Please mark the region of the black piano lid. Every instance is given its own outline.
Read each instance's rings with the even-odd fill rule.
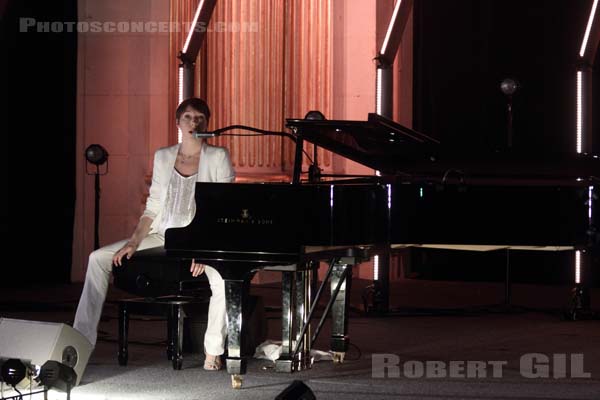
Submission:
[[[305,140],[374,169],[385,171],[393,170],[394,161],[400,157],[407,159],[413,153],[410,149],[425,151],[432,146],[436,146],[440,143],[435,139],[406,127],[376,114],[370,113],[367,121],[322,120],[286,119],[286,126],[293,130]]]
[[[473,150],[446,145],[431,137],[413,130],[379,115],[370,113],[366,121],[286,119],[286,126],[305,140],[385,174],[400,175],[442,175],[448,172],[473,177],[487,177],[574,178],[598,180],[600,176],[600,158],[596,155],[569,153],[553,153],[512,150],[504,151],[489,149]]]

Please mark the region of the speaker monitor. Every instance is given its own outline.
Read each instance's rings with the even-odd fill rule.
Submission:
[[[68,325],[61,323],[42,322],[4,318],[0,318],[0,358],[5,359],[16,358],[40,367],[47,361],[52,360],[66,365],[74,369],[77,375],[76,385],[80,382],[93,348],[89,341],[77,331]]]
[[[316,400],[316,397],[310,388],[305,384],[301,381],[295,380],[274,399],[277,400]]]

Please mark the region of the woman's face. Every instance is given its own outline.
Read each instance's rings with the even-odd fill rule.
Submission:
[[[181,129],[182,133],[187,134],[191,132],[202,132],[206,130],[207,124],[207,120],[205,114],[188,106],[182,114],[177,122],[177,126]]]

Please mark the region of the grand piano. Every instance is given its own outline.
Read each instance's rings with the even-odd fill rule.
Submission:
[[[369,114],[367,121],[288,119],[286,123],[296,144],[296,160],[291,184],[230,184],[196,183],[197,212],[189,226],[166,230],[165,248],[140,251],[130,261],[142,265],[150,258],[178,263],[182,276],[191,258],[215,267],[225,279],[228,320],[228,352],[227,365],[234,387],[239,387],[247,365],[240,351],[244,327],[242,321],[249,280],[260,268],[282,272],[282,332],[283,352],[276,369],[289,372],[310,367],[310,346],[320,331],[326,314],[333,316],[331,348],[340,362],[348,346],[347,315],[352,266],[364,261],[374,254],[387,254],[392,249],[412,246],[454,248],[495,248],[568,251],[579,250],[590,263],[598,263],[595,255],[600,245],[599,219],[600,159],[596,155],[570,154],[469,153],[445,147],[434,139],[375,114]],[[332,177],[316,173],[309,182],[301,180],[301,157],[305,140],[379,171],[377,176]],[[322,318],[313,333],[310,323],[319,299],[328,284],[332,293]],[[321,260],[330,263],[325,281],[315,290],[315,267]]]

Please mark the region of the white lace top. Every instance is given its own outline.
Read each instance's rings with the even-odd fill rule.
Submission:
[[[173,168],[169,184],[161,222],[157,233],[164,238],[165,232],[167,228],[182,227],[189,224],[195,214],[195,184],[197,179],[197,173],[187,177],[183,176],[174,168]]]

